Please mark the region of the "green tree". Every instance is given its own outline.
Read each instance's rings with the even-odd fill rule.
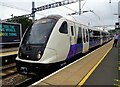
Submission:
[[[32,20],[27,17],[16,17],[12,18],[6,21],[9,22],[20,23],[22,26],[22,35],[23,35],[26,29],[32,24]]]

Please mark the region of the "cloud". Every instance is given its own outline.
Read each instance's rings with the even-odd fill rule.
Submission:
[[[85,13],[80,16],[83,19],[88,21],[86,22],[90,22],[93,25],[105,24],[108,25],[106,24],[110,25],[113,24],[118,20],[116,16],[112,15],[115,13],[118,13],[118,1],[120,0],[111,0],[111,3],[109,3],[109,0],[87,0],[86,2],[84,1],[86,0],[82,1],[82,6],[84,2],[85,3],[84,8],[83,6],[82,10],[92,10],[96,13],[95,14],[90,12]],[[17,16],[31,13],[32,3],[32,1],[35,1],[35,7],[39,7],[43,5],[50,4],[48,3],[52,3],[55,1],[51,0],[9,0],[11,1],[5,0],[1,0],[0,3],[4,3],[8,5],[8,7],[6,6],[2,6],[4,5],[0,4],[0,11],[3,11],[1,12],[0,13],[0,18],[3,19],[10,18],[12,13],[15,16]],[[57,14],[64,15],[74,12],[74,11],[71,10],[66,8],[63,6],[55,8],[54,8],[38,12],[37,13],[39,14],[36,14],[36,19],[38,19],[44,16],[53,14]],[[75,4],[65,5],[68,7],[76,11],[80,10],[79,9],[79,4],[77,3],[73,3]],[[9,6],[13,6],[15,8],[10,8]],[[25,9],[23,10],[21,10],[17,8]],[[54,0],[57,1],[63,1],[61,0]],[[99,19],[100,17],[100,21]],[[25,11],[26,10],[28,11]]]

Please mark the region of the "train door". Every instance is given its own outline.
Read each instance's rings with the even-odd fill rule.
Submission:
[[[86,27],[86,39],[87,37],[86,42],[87,46],[86,44],[87,48],[86,46],[86,51],[90,50],[89,49],[89,34],[88,27]]]
[[[70,37],[70,44],[73,45],[74,45],[76,40],[75,35],[76,35],[75,30],[75,28],[74,23],[70,23],[69,25]]]
[[[102,31],[100,31],[100,45],[102,45],[103,41],[103,40],[102,37],[103,39],[102,35]]]
[[[82,40],[83,38],[82,42],[83,40],[83,52],[84,54],[87,50],[88,52],[89,46],[89,36],[87,27],[83,27],[82,29],[83,35],[82,33],[83,37]]]
[[[75,55],[76,51],[75,42],[76,44],[76,36],[75,27],[74,23],[70,22],[69,23],[69,30],[70,42],[70,49],[69,56],[71,57]]]

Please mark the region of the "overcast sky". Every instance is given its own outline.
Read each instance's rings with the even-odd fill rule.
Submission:
[[[96,13],[94,14],[91,12],[83,13],[83,14],[79,16],[80,15],[75,15],[75,17],[80,18],[78,19],[84,20],[88,23],[89,23],[94,26],[105,25],[114,25],[118,20],[116,15],[113,14],[118,14],[118,3],[120,0],[111,0],[111,2],[110,4],[109,2],[110,0],[83,0],[82,3],[82,9],[83,11],[88,10],[92,10]],[[26,14],[30,14],[31,12],[32,5],[32,1],[36,2],[35,3],[35,7],[40,7],[40,6],[52,3],[54,3],[54,1],[63,1],[61,0],[0,0],[0,19],[6,19],[11,17],[11,14],[15,15],[13,16],[18,16]],[[68,5],[65,6],[69,7],[67,8],[65,7],[64,6],[50,9],[48,10],[41,11],[36,13],[36,19],[38,19],[44,16],[50,15],[52,14],[56,14],[63,15],[63,16],[70,13],[71,13],[75,12],[69,9],[68,8],[74,9],[72,10],[78,11],[79,9],[79,3],[77,2],[75,3]]]

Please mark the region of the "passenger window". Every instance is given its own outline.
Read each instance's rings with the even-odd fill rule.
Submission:
[[[79,27],[78,34],[77,44],[78,43],[82,43],[82,34],[81,27]]]
[[[73,37],[74,35],[74,33],[73,26],[71,26],[71,31]]]
[[[100,32],[98,31],[93,31],[93,35],[96,36],[100,36]]]
[[[86,42],[85,35],[85,29],[83,27],[83,36],[84,42]]]
[[[93,31],[90,29],[88,30],[89,34],[89,41],[92,41],[93,39]]]
[[[60,32],[61,33],[68,34],[67,22],[63,22],[59,30]]]
[[[88,31],[86,29],[86,37],[88,43]]]

